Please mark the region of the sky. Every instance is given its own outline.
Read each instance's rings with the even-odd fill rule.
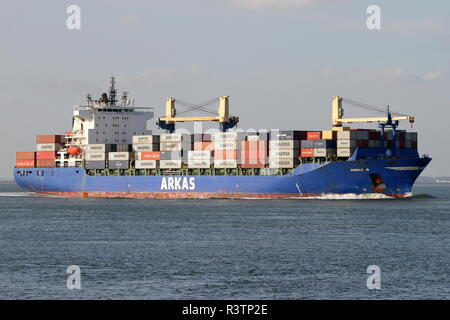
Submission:
[[[240,117],[240,128],[262,128],[312,130],[325,130],[331,128],[331,98],[335,95],[381,107],[389,105],[397,111],[415,116],[416,121],[412,130],[407,122],[400,128],[419,132],[419,152],[428,154],[434,159],[423,174],[430,176],[450,176],[449,100],[450,77],[450,2],[443,0],[420,1],[416,0],[191,0],[142,1],[138,0],[18,1],[2,2],[0,9],[0,103],[2,110],[0,121],[0,143],[1,149],[0,178],[12,178],[16,151],[34,151],[36,134],[61,134],[70,130],[73,105],[85,103],[85,95],[90,92],[95,98],[107,90],[109,76],[115,76],[119,90],[130,91],[138,105],[154,107],[156,116],[163,116],[165,99],[170,96],[196,104],[229,93],[231,113]],[[66,12],[69,5],[78,5],[81,11],[81,29],[69,30],[65,24],[69,16]],[[378,5],[381,11],[380,30],[368,30],[366,22],[370,15],[366,11],[370,5]],[[359,111],[344,105],[346,116],[374,116]]]

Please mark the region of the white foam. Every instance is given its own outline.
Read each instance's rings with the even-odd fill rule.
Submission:
[[[378,193],[357,194],[353,193],[349,193],[347,194],[324,194],[320,196],[304,198],[305,199],[310,199],[331,200],[367,200],[388,199],[395,199],[395,198],[384,194]],[[407,194],[406,197],[410,197],[412,195]]]
[[[298,200],[368,200],[391,199],[398,199],[384,194],[378,193],[372,193],[362,194],[348,193],[346,194],[323,194],[319,196],[306,196],[302,197],[296,196],[286,198],[258,197],[239,197],[227,198],[230,199],[234,199],[255,200],[281,200],[285,199]],[[412,193],[406,193],[403,197],[406,198],[414,196]],[[209,198],[202,198],[205,199],[211,199]]]
[[[0,192],[0,197],[26,197],[37,196],[39,195],[33,192]]]

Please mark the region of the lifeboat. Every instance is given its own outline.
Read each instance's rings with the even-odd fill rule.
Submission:
[[[81,151],[81,149],[77,147],[73,146],[70,146],[67,150],[68,153],[72,155],[76,155],[80,153]]]

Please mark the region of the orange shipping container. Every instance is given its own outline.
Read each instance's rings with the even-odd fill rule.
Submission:
[[[39,135],[37,136],[36,137],[36,142],[37,144],[54,143],[62,143],[64,140],[64,136],[60,135]]]
[[[37,160],[36,165],[37,168],[51,168],[56,167],[55,162],[54,160]]]
[[[300,156],[303,157],[313,157],[314,155],[314,149],[310,148],[302,148],[300,152]]]
[[[213,151],[214,149],[214,142],[194,142],[194,151]]]
[[[37,152],[36,153],[36,160],[52,160],[56,159],[56,152],[54,151],[39,151]]]
[[[16,164],[15,167],[18,168],[34,168],[35,166],[35,160],[16,160]]]
[[[236,160],[237,158],[237,151],[235,150],[216,150],[214,153],[214,159],[217,160],[231,159]]]
[[[35,152],[16,152],[16,160],[35,160]]]
[[[160,152],[158,151],[144,151],[146,152],[141,152],[141,158],[138,160],[160,160]]]

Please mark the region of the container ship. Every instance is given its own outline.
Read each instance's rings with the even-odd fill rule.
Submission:
[[[345,195],[395,197],[409,197],[415,180],[432,159],[426,155],[418,156],[417,133],[398,129],[400,121],[414,122],[414,117],[375,107],[336,96],[332,98],[332,127],[328,130],[238,130],[239,117],[229,115],[229,96],[223,96],[196,106],[171,97],[166,100],[165,117],[159,117],[153,131],[150,124],[154,118],[154,108],[136,106],[133,99],[129,99],[127,91],[122,93],[119,101],[114,79],[112,77],[109,90],[96,101],[88,94],[86,104],[74,106],[71,131],[64,134],[36,135],[36,150],[29,152],[17,152],[14,176],[18,185],[33,192],[62,196],[89,197],[155,198],[297,198],[331,195]],[[213,121],[219,124],[219,129],[192,134],[174,127],[178,122],[198,122]],[[365,118],[343,118],[343,103],[382,113],[381,117]],[[346,126],[355,123],[377,123],[377,129],[357,129]],[[187,117],[182,115],[201,111],[208,116]],[[218,103],[218,111],[207,108],[213,103]]]

